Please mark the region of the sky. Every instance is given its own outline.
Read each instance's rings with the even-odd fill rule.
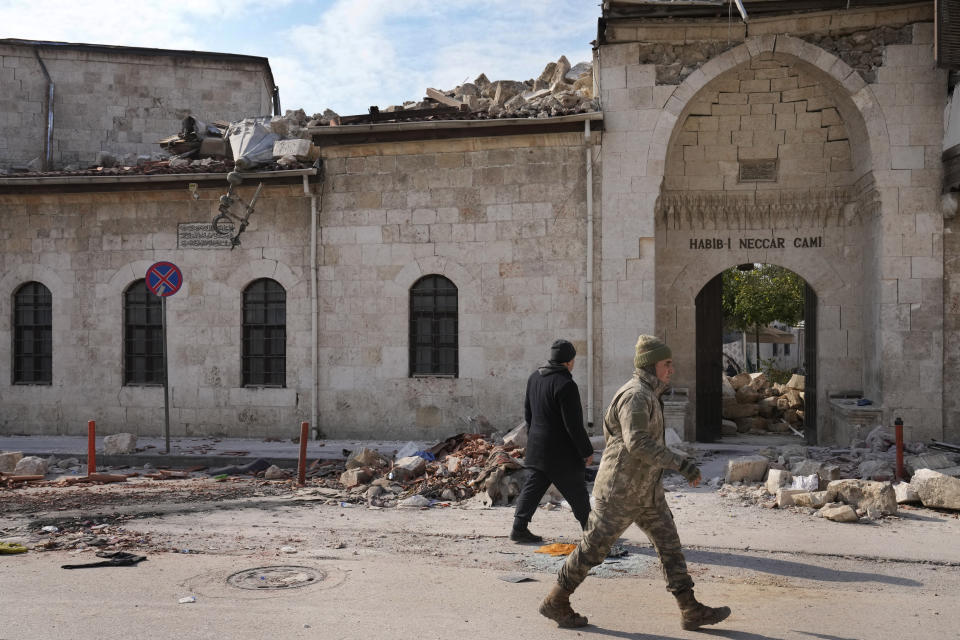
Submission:
[[[0,38],[10,38],[222,52],[268,57],[279,90],[283,110],[302,108],[310,115],[330,108],[342,115],[365,113],[372,104],[382,107],[423,98],[427,87],[448,90],[483,73],[491,80],[523,80],[538,77],[546,64],[565,54],[572,64],[591,60],[591,42],[596,36],[599,0],[243,0],[136,0],[127,4],[109,0],[0,0]]]

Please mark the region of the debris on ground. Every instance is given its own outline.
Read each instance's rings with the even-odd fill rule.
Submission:
[[[731,377],[722,376],[722,435],[735,435],[739,433],[762,434],[775,433],[802,435],[804,412],[805,376],[794,374],[786,384],[773,383],[762,373],[741,373]]]

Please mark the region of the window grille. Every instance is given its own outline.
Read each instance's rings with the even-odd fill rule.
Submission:
[[[282,286],[272,279],[260,279],[253,282],[244,290],[243,299],[242,381],[245,386],[285,387],[286,311],[285,307],[286,295]]]
[[[52,295],[47,287],[37,282],[29,282],[20,287],[14,295],[14,333],[13,384],[48,385],[52,383]]]
[[[458,376],[458,294],[456,286],[447,278],[437,275],[429,275],[420,279],[410,289],[410,376]]]
[[[149,291],[144,280],[140,279],[131,284],[124,294],[124,385],[162,385],[164,381],[162,299]]]

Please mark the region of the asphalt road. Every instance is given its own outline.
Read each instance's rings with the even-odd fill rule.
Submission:
[[[706,489],[668,493],[700,599],[708,604],[732,606],[733,616],[703,633],[681,631],[676,606],[664,587],[656,558],[641,531],[631,527],[621,541],[628,555],[608,560],[574,595],[573,607],[590,618],[591,627],[561,631],[535,611],[552,582],[559,559],[536,553],[536,547],[512,544],[506,536],[513,515],[510,508],[442,507],[420,510],[343,507],[308,492],[165,504],[159,494],[150,504],[128,505],[122,522],[116,522],[117,504],[77,512],[7,513],[0,517],[1,540],[43,541],[40,523],[58,522],[61,528],[111,521],[133,539],[144,541],[139,550],[149,558],[136,566],[65,570],[60,565],[97,560],[90,551],[59,550],[0,557],[0,580],[3,601],[0,639],[259,638],[389,639],[396,638],[683,638],[877,640],[912,638],[960,639],[960,616],[955,595],[960,591],[960,521],[953,514],[922,509],[903,510],[900,517],[847,525],[829,522],[799,510],[770,510]],[[539,511],[531,527],[552,541],[574,542],[577,524],[568,510]],[[245,570],[253,570],[240,585],[280,582],[282,589],[243,589],[227,580]],[[299,566],[287,573],[264,571],[271,566]],[[501,579],[514,574],[530,580],[516,583]]]

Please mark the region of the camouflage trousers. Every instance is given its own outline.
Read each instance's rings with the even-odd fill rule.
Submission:
[[[572,592],[582,583],[591,569],[603,562],[613,544],[631,524],[635,524],[645,533],[652,543],[660,560],[662,571],[669,591],[675,594],[692,588],[694,583],[688,572],[671,511],[661,495],[654,504],[625,506],[597,501],[590,515],[581,540],[574,551],[568,556],[558,575],[558,582],[561,587]]]

